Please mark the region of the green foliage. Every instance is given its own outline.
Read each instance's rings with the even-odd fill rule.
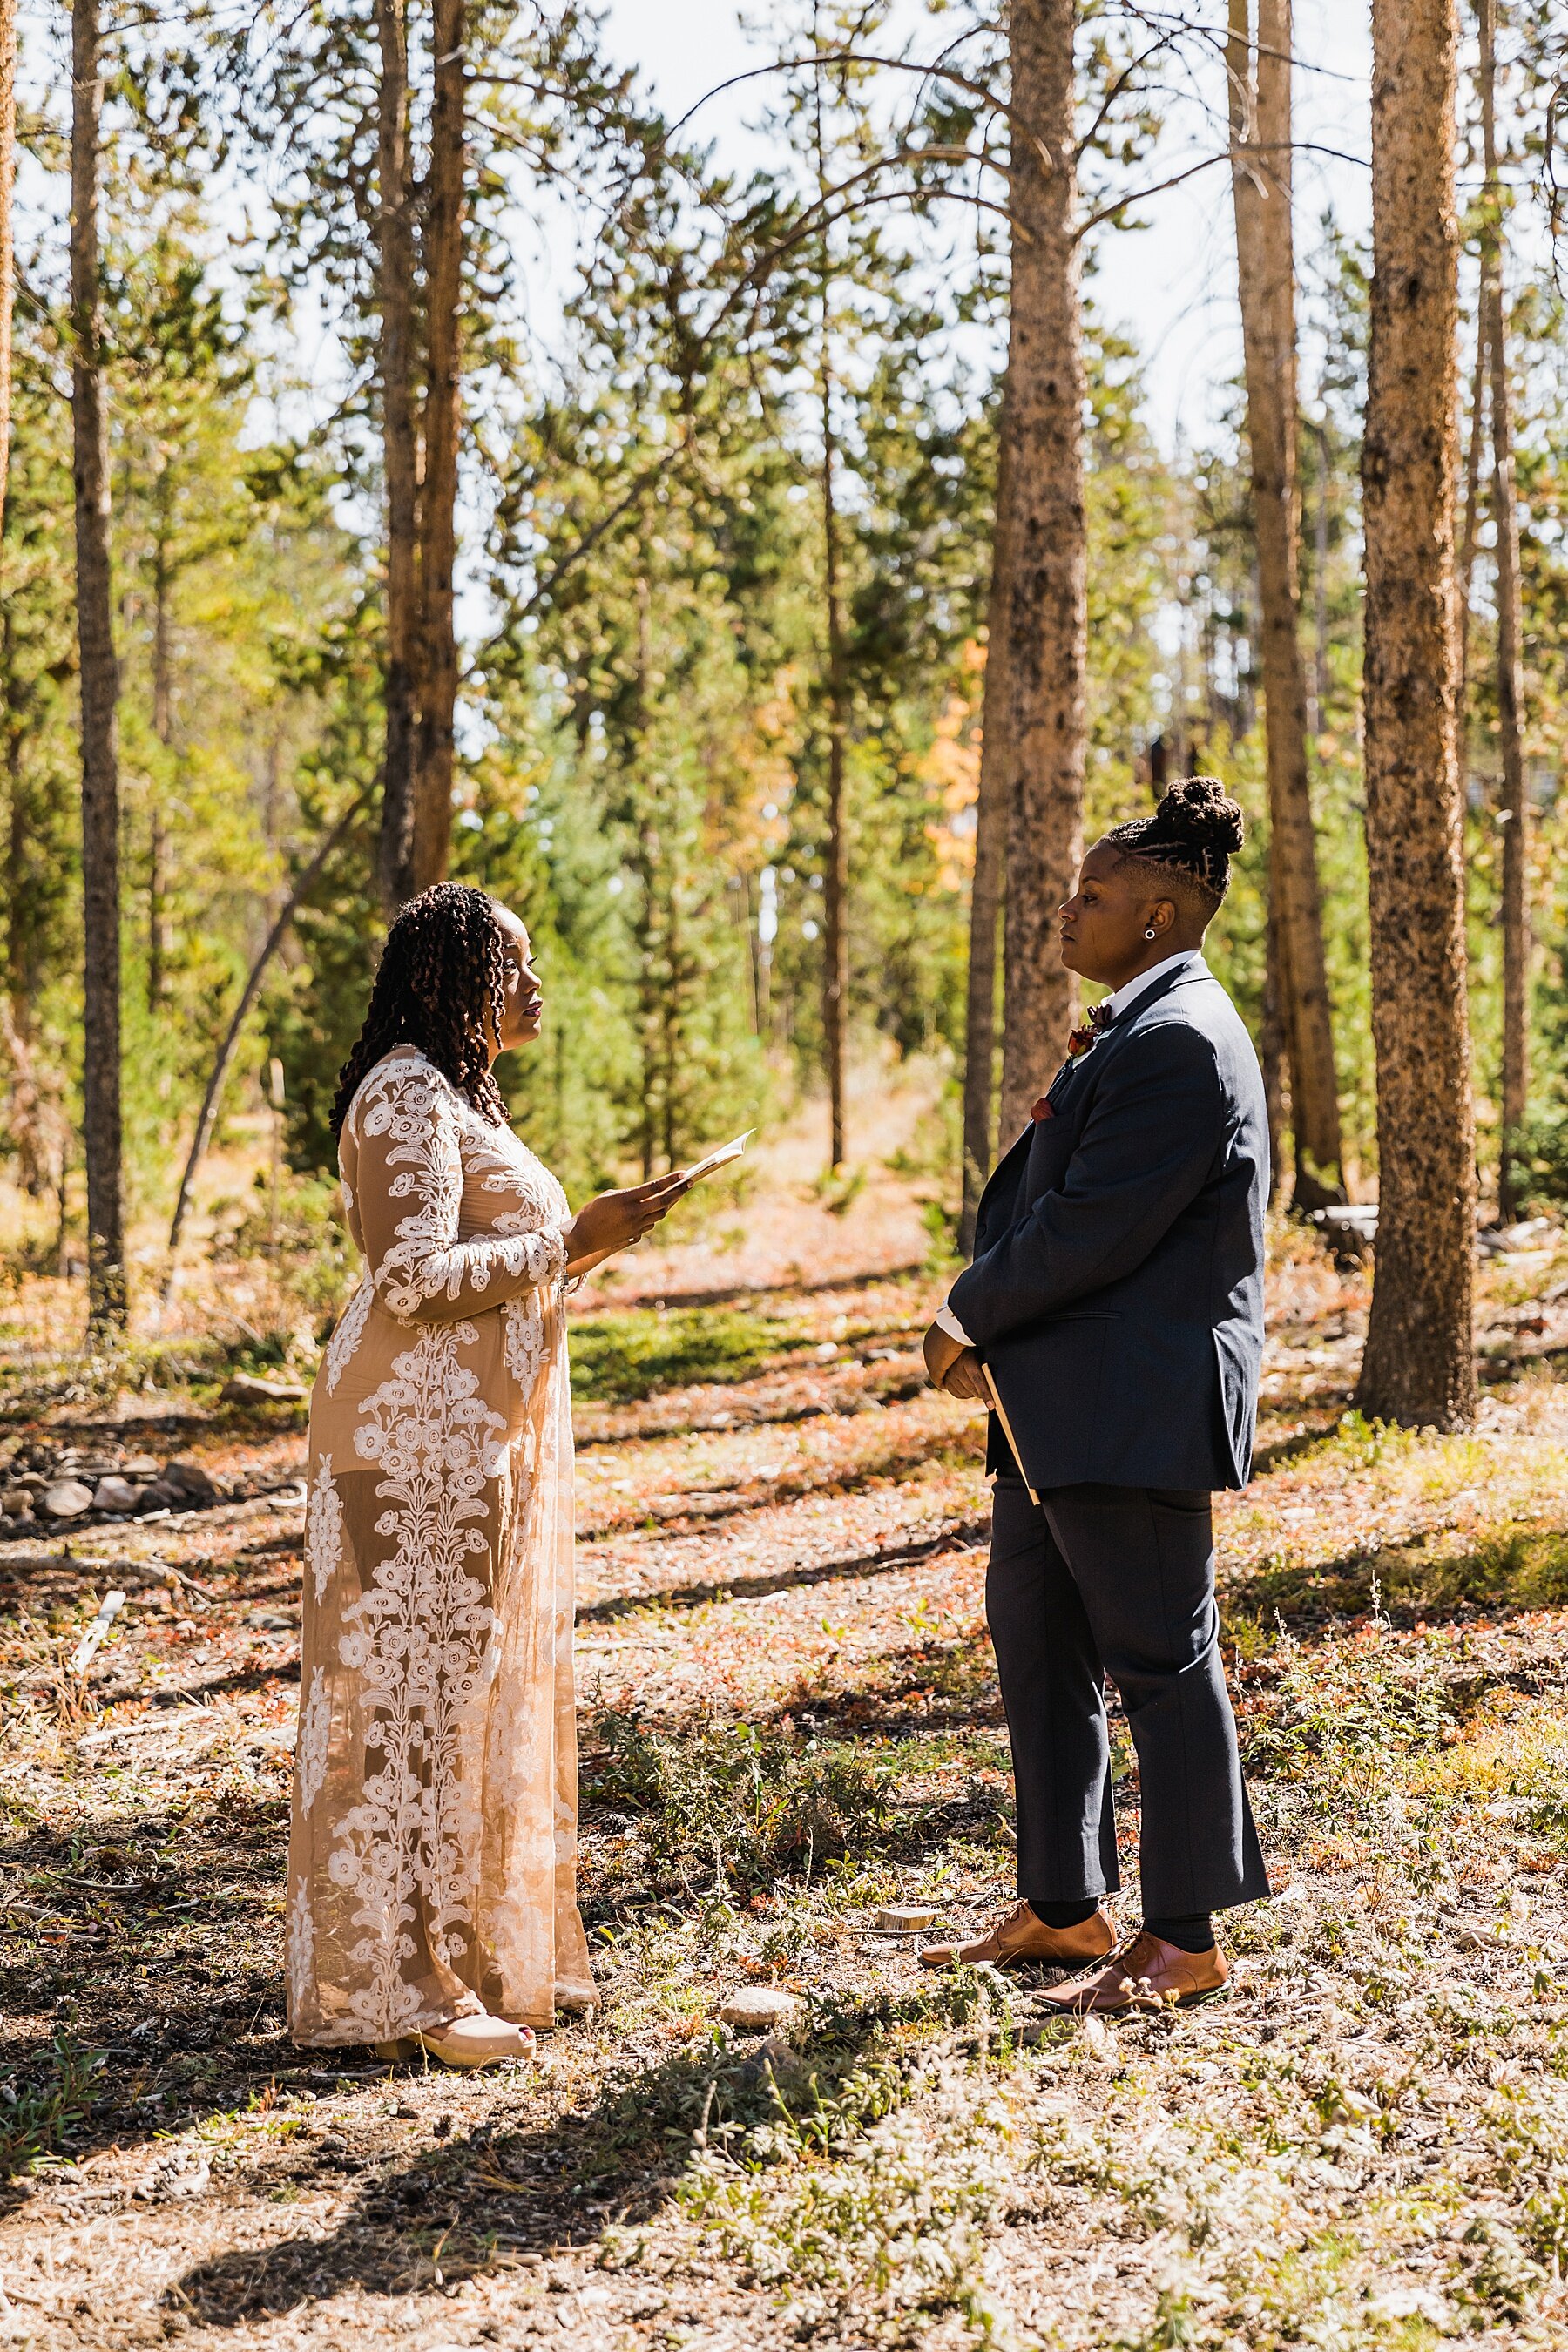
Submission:
[[[790,1325],[753,1311],[692,1308],[582,1318],[570,1325],[571,1384],[574,1396],[616,1402],[637,1402],[657,1391],[699,1381],[742,1379],[756,1370],[790,1344],[794,1335]]]
[[[953,1970],[910,1994],[856,2001],[821,1992],[809,1995],[790,2028],[787,2046],[773,2039],[761,2049],[731,2042],[721,2029],[609,2102],[595,2119],[582,2171],[585,2179],[620,2168],[627,2147],[662,2140],[666,2159],[681,2149],[721,2153],[729,2162],[751,2170],[832,2154],[851,2144],[926,2085],[931,2037],[992,2017],[998,2006],[996,1991],[973,1970]]]
[[[636,1814],[646,1870],[654,1885],[689,1887],[694,1878],[747,1894],[773,1884],[782,1874],[818,1872],[826,1863],[877,1850],[888,1842],[895,1773],[885,1757],[867,1757],[848,1746],[804,1743],[780,1731],[717,1721],[677,1741],[650,1732],[637,1717],[605,1711],[595,1721],[588,1745],[594,1759],[584,1781],[584,1794],[595,1803],[629,1809]]]
[[[1425,1656],[1405,1659],[1377,1643],[1337,1663],[1332,1674],[1311,1654],[1290,1643],[1270,1706],[1251,1734],[1247,1751],[1248,1766],[1262,1777],[1313,1781],[1318,1787],[1339,1789],[1346,1801],[1364,1804],[1399,1769],[1402,1759],[1439,1747],[1454,1717],[1442,1685]]]
[[[105,2062],[101,2053],[84,2051],[58,2037],[42,2057],[21,2068],[15,2076],[0,2084],[0,2179],[31,2172],[39,2162],[66,2149],[93,2106],[94,2079]]]
[[[1533,1213],[1559,1211],[1568,1202],[1568,1105],[1552,1105],[1530,1118],[1513,1139],[1513,1170],[1521,1204]]]

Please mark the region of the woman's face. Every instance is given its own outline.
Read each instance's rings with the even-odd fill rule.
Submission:
[[[1077,890],[1059,908],[1061,959],[1066,968],[1113,989],[1171,950],[1177,912],[1173,901],[1151,888],[1148,876],[1131,860],[1121,859],[1113,845],[1102,843],[1090,849],[1081,862]]]
[[[542,985],[531,961],[531,941],[525,926],[516,915],[500,902],[491,902],[503,940],[502,1010],[497,1049],[500,1053],[536,1040],[542,1030],[543,1001]]]

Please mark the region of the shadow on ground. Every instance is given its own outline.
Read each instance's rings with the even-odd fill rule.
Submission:
[[[166,2300],[208,2326],[258,2322],[353,2287],[386,2295],[408,2294],[439,2269],[449,2284],[490,2265],[497,2252],[542,2254],[598,2237],[608,2220],[644,2223],[665,2206],[699,2138],[713,2143],[771,2124],[789,2138],[798,2122],[808,2143],[864,2124],[899,2101],[911,2029],[963,2025],[985,2000],[967,1971],[904,1997],[816,2003],[788,2046],[777,2040],[735,2045],[719,2032],[696,2050],[620,2071],[592,2105],[531,2130],[498,2118],[416,2158],[365,2167],[372,2175],[332,2234],[227,2253],[187,2271]],[[321,2185],[322,2159],[313,2156],[289,2168],[295,2181]],[[359,2169],[351,2158],[337,2157],[331,2169]]]

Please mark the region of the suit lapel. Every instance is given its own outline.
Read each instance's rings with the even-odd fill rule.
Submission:
[[[1082,1055],[1068,1061],[1052,1087],[1075,1070],[1094,1066],[1104,1066],[1104,1057],[1117,1048],[1136,1027],[1142,1016],[1176,989],[1191,982],[1202,982],[1213,977],[1204,969],[1188,963],[1161,976],[1113,1021],[1094,1045]]]
[[[1026,1198],[1032,1198],[1036,1189],[1047,1189],[1052,1179],[1043,1176],[1034,1152],[1037,1143],[1048,1159],[1050,1149],[1059,1139],[1052,1131],[1056,1118],[1071,1118],[1081,1107],[1084,1076],[1105,1066],[1106,1057],[1113,1054],[1136,1026],[1141,1016],[1182,985],[1213,980],[1206,968],[1187,964],[1163,975],[1133,1002],[1083,1054],[1067,1058],[1047,1088],[1046,1097],[1053,1115],[1051,1119],[1029,1122],[998,1162],[983,1192],[976,1217],[976,1250],[984,1245],[982,1237],[1009,1191],[1015,1191],[1014,1171],[1026,1174]]]

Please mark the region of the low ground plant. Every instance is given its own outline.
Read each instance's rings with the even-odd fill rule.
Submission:
[[[811,1874],[831,1862],[869,1853],[887,1843],[894,1828],[895,1763],[885,1754],[863,1753],[852,1745],[795,1738],[782,1730],[721,1719],[673,1738],[623,1712],[604,1711],[590,1730],[584,1793],[591,1802],[630,1812],[637,1829],[643,1868],[653,1888],[708,1886],[750,1895],[773,1884],[783,1874]]]
[[[83,2050],[58,2038],[42,2057],[0,2085],[0,2179],[31,2171],[42,2160],[64,2152],[93,2106],[94,2079],[104,2063],[101,2053]]]

